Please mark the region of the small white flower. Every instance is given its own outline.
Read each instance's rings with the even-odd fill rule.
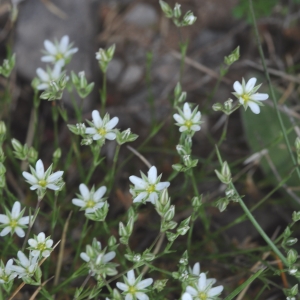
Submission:
[[[105,275],[113,276],[117,274],[116,266],[117,267],[118,266],[116,263],[110,262],[115,256],[116,255],[115,251],[112,251],[105,254],[106,248],[102,249],[101,243],[94,238],[92,245],[87,245],[86,248],[86,252],[81,252],[80,256],[83,260],[87,262],[91,275],[93,276],[97,275],[96,277],[104,278],[107,276]]]
[[[52,70],[49,68],[47,68],[47,71],[43,70],[42,68],[38,68],[36,71],[40,81],[40,84],[37,85],[37,89],[40,90],[45,90],[49,88],[51,84],[52,81],[57,81],[63,73],[61,71],[64,64],[65,63],[61,60],[57,62],[56,62]]]
[[[193,268],[192,270],[190,266],[189,269],[190,274],[194,275],[198,277],[200,274],[200,263],[198,262],[194,264]]]
[[[173,117],[177,122],[175,125],[180,126],[179,131],[182,132],[186,131],[191,132],[199,131],[201,129],[200,124],[201,124],[200,117],[201,119],[201,114],[197,106],[192,112],[188,103],[185,103],[183,107],[183,112],[180,108],[179,110],[178,108],[179,114],[174,114]]]
[[[157,177],[157,170],[155,166],[153,166],[149,169],[148,174],[148,178],[142,171],[141,174],[142,178],[140,178],[136,176],[130,176],[129,179],[134,185],[135,186],[130,189],[130,192],[134,198],[133,203],[145,201],[151,202],[153,204],[154,204],[158,198],[159,194],[165,189],[169,187],[170,183],[168,182],[160,182],[160,181],[162,174]]]
[[[127,274],[127,279],[124,275],[124,279],[125,283],[117,282],[116,285],[119,289],[123,291],[123,294],[125,294],[125,300],[133,300],[137,299],[142,300],[149,300],[149,297],[145,294],[147,291],[147,289],[145,289],[153,283],[153,279],[151,278],[146,279],[141,281],[142,277],[142,275],[138,276],[138,278],[135,278],[134,270],[130,270]]]
[[[220,295],[223,290],[223,286],[222,285],[212,288],[212,286],[216,281],[215,279],[211,278],[212,279],[207,279],[205,273],[200,273],[199,277],[198,284],[193,287],[191,286],[187,286],[186,291],[186,293],[188,293],[192,296],[193,300],[204,300],[202,299],[208,300],[212,300],[216,299],[218,295]],[[189,298],[187,298],[183,300],[187,300]]]
[[[117,124],[119,120],[118,117],[115,117],[110,120],[109,116],[107,113],[102,120],[99,113],[96,109],[92,112],[92,116],[93,122],[87,121],[92,127],[87,127],[85,133],[93,136],[93,140],[97,140],[104,139],[113,140],[116,138],[116,134],[113,130],[113,129]]]
[[[16,201],[13,206],[11,212],[9,212],[6,208],[6,215],[2,214],[0,214],[0,223],[4,224],[5,225],[0,225],[3,229],[0,234],[0,236],[4,236],[11,232],[12,235],[15,232],[19,237],[24,237],[26,232],[22,229],[28,227],[24,225],[28,225],[30,220],[29,216],[25,217],[23,217],[24,212],[25,208],[21,211],[21,206],[20,202]]]
[[[22,174],[28,183],[32,185],[30,188],[32,190],[46,190],[47,188],[53,190],[59,190],[60,188],[58,184],[58,182],[62,180],[63,171],[58,171],[52,174],[51,175],[52,168],[52,164],[46,171],[45,173],[44,168],[44,167],[43,163],[41,159],[39,159],[36,164],[35,170],[32,166],[30,166],[31,172],[31,174],[27,172],[24,171]]]
[[[78,51],[78,48],[72,48],[72,42],[70,45],[69,40],[69,36],[66,35],[61,38],[60,43],[56,40],[53,44],[51,41],[47,40],[44,41],[44,45],[46,50],[45,53],[46,55],[41,58],[41,61],[54,63],[59,61],[63,61],[63,65],[67,64],[70,60],[72,55]]]
[[[29,277],[33,276],[35,272],[38,267],[38,256],[32,256],[30,252],[29,257],[28,259],[25,254],[21,251],[18,251],[17,256],[18,256],[18,260],[16,260],[16,263],[19,265],[13,265],[9,268],[18,274],[18,278]]]
[[[194,16],[192,12],[190,13],[189,13],[185,15],[183,20],[185,24],[186,23],[187,25],[191,25],[195,23],[197,18],[197,17]]]
[[[12,280],[17,276],[17,273],[14,272],[11,268],[11,267],[13,264],[13,259],[11,259],[7,261],[6,266],[4,266],[4,264],[1,259],[0,266],[0,284],[6,284],[10,282]]]
[[[72,203],[77,206],[81,207],[81,210],[85,210],[85,213],[92,213],[96,211],[97,209],[101,209],[105,203],[105,199],[103,199],[103,195],[104,195],[107,189],[105,186],[100,187],[95,193],[94,188],[94,186],[90,192],[89,190],[85,184],[80,184],[79,188],[81,195],[77,195],[80,199],[76,198],[72,199]]]
[[[29,249],[32,250],[31,255],[33,256],[37,256],[39,257],[40,255],[44,257],[48,257],[50,254],[52,250],[53,240],[48,237],[46,239],[45,235],[46,234],[42,232],[37,235],[36,237],[34,234],[34,239],[30,239],[28,240],[28,244],[30,245]]]
[[[242,79],[242,85],[240,82],[236,81],[233,86],[234,90],[236,91],[232,93],[237,97],[240,103],[244,106],[245,110],[249,107],[253,113],[258,114],[260,113],[260,109],[259,106],[262,106],[262,103],[258,101],[263,101],[268,99],[268,94],[262,93],[257,93],[257,91],[261,85],[255,86],[255,84],[257,80],[256,78],[251,78],[246,84],[244,79]]]

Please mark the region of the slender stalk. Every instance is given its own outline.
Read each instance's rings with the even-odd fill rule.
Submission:
[[[100,94],[101,98],[101,111],[103,115],[105,112],[106,107],[107,93],[107,80],[106,73],[103,73],[103,82],[102,89]]]
[[[108,194],[109,194],[113,186],[115,173],[116,169],[116,167],[118,159],[119,153],[121,147],[122,146],[118,144],[116,147],[116,148],[113,160],[113,164],[110,174],[108,186]]]
[[[253,23],[254,30],[257,42],[259,52],[261,59],[261,60],[265,74],[271,94],[276,113],[285,141],[286,144],[293,163],[293,165],[297,167],[297,174],[300,180],[300,170],[295,157],[292,151],[291,145],[287,135],[285,126],[284,126],[281,114],[278,108],[277,99],[274,91],[266,64],[264,54],[260,40],[257,26],[256,19],[253,7],[253,0],[249,0],[249,3],[251,15]]]

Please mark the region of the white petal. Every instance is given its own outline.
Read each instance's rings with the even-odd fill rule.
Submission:
[[[198,125],[193,125],[189,128],[193,131],[198,131],[202,128]]]
[[[138,189],[143,189],[147,188],[147,183],[145,181],[138,177],[133,175],[134,176],[130,176],[129,179],[136,187]]]
[[[102,138],[103,137],[99,134],[97,133],[93,136],[93,140],[98,140]]]
[[[207,294],[209,295],[207,296],[215,296],[220,294],[223,290],[223,286],[221,285],[222,286],[218,286],[210,289]]]
[[[38,244],[38,243],[34,238],[33,240],[32,238],[28,240],[28,243],[31,247],[36,248]]]
[[[234,89],[237,94],[242,95],[243,93],[243,88],[241,84],[239,83],[241,82],[235,81],[233,87]]]
[[[36,164],[36,170],[37,176],[39,179],[43,179],[44,175],[44,167],[43,163],[41,159],[39,159]]]
[[[56,48],[54,44],[48,40],[45,40],[44,43],[45,48],[47,51],[48,52],[53,55],[55,55],[57,52]]]
[[[16,226],[18,227],[15,227],[15,232],[18,236],[22,238],[23,236],[24,238],[25,234],[24,230],[20,227]]]
[[[21,205],[19,201],[16,201],[13,206],[11,213],[11,215],[13,219],[17,219],[20,213],[21,207]]]
[[[64,64],[64,60],[59,60],[54,66],[53,70],[52,71],[52,79],[57,80],[59,77],[61,73],[61,68],[62,68]]]
[[[65,57],[69,57],[70,56],[78,51],[78,48],[73,48],[71,49],[66,52],[65,53]]]
[[[22,266],[27,267],[29,267],[30,263],[28,259],[25,254],[21,251],[18,251],[17,255],[20,262]]]
[[[1,231],[0,236],[4,236],[11,232],[11,227],[6,227]]]
[[[45,244],[47,248],[51,248],[53,244],[53,240],[52,239],[48,239]]]
[[[152,192],[149,196],[147,200],[149,202],[150,202],[155,205],[156,201],[158,200],[158,196],[156,192]]]
[[[191,295],[194,296],[198,295],[197,294],[197,290],[190,286],[187,286],[186,291],[187,292]]]
[[[133,203],[140,202],[149,194],[146,192],[141,192],[133,201]]]
[[[128,282],[130,285],[134,285],[135,281],[135,275],[133,270],[131,270],[127,272],[127,276]]]
[[[193,118],[192,121],[194,123],[200,122],[199,121],[201,117],[201,114],[199,110]]]
[[[95,128],[90,127],[86,128],[86,129],[85,133],[88,134],[96,134],[97,132],[97,130]]]
[[[181,299],[184,300],[193,300],[191,295],[188,293],[184,293]]]
[[[155,184],[155,183],[157,179],[157,170],[155,166],[153,166],[149,169],[148,174],[148,180],[150,184]]]
[[[72,198],[72,203],[77,206],[81,207],[85,207],[86,203],[86,202],[80,199],[74,198],[73,200]]]
[[[48,250],[44,250],[42,253],[42,256],[45,257],[49,257],[51,253],[52,252]]]
[[[192,273],[197,276],[199,276],[200,272],[200,263],[198,262],[193,266],[193,269]]]
[[[119,118],[117,117],[115,117],[111,119],[105,126],[106,129],[109,130],[115,127],[119,121]]]
[[[186,119],[190,119],[192,114],[189,104],[186,102],[184,105],[183,110],[184,116]]]
[[[131,293],[129,293],[125,296],[125,300],[133,300],[133,297]]]
[[[40,243],[44,243],[45,241],[45,233],[44,232],[40,232],[37,237],[37,241]]]
[[[96,202],[100,200],[106,192],[107,190],[108,189],[104,186],[100,187],[94,194],[94,199]]]
[[[105,137],[106,139],[111,140],[115,140],[116,138],[116,134],[112,132],[110,132],[106,134]]]
[[[52,174],[47,178],[47,182],[49,183],[53,183],[57,181],[61,176],[62,178],[62,176],[64,172],[65,171],[58,171]]]
[[[29,173],[24,171],[22,174],[24,178],[28,180],[31,184],[36,184],[38,181],[33,175]]]
[[[117,282],[116,285],[119,289],[123,291],[127,291],[128,290],[128,286],[126,284],[119,282]]]
[[[43,84],[39,84],[37,87],[37,90],[44,90],[48,88],[49,86],[49,84],[47,83],[41,83]]]
[[[157,184],[156,185],[156,190],[159,191],[163,190],[164,189],[169,187],[170,186],[170,182],[161,182]]]
[[[30,187],[30,190],[34,190],[42,188],[41,187],[41,186],[37,184],[33,185]]]
[[[53,190],[59,190],[60,189],[59,186],[58,186],[54,184],[50,183],[51,184],[48,184],[47,183],[46,188]]]
[[[249,101],[248,104],[250,108],[253,113],[258,114],[260,113],[260,109],[259,105],[254,102]]]
[[[86,185],[84,184],[80,184],[79,187],[80,192],[84,200],[86,200],[86,201],[90,199],[90,192]]]
[[[26,225],[29,224],[30,218],[29,220],[29,216],[25,216],[27,217],[23,217],[19,219],[18,224],[22,225]]]
[[[204,273],[202,273],[199,275],[198,286],[199,291],[204,291],[204,290],[206,286],[206,274]]]
[[[39,256],[40,252],[40,250],[33,250],[32,249],[31,254],[33,257],[38,256]]]
[[[113,259],[116,255],[117,254],[113,251],[110,252],[104,255],[103,259],[103,263],[104,261],[105,263]]]
[[[62,53],[65,53],[68,47],[69,43],[69,37],[66,35],[62,37],[59,45],[59,48]]]
[[[177,122],[177,123],[182,124],[184,124],[185,120],[178,114],[174,114],[173,117]]]
[[[252,91],[253,87],[254,87],[257,80],[256,78],[251,78],[247,83],[245,88],[245,92],[248,93]]]
[[[96,128],[101,128],[101,127],[103,123],[102,118],[100,116],[99,112],[97,110],[93,110],[92,115],[92,117],[94,124]]]
[[[44,82],[48,82],[49,80],[49,76],[43,69],[39,68],[36,70],[36,72],[37,74],[40,79]]]
[[[10,222],[9,218],[5,215],[4,214],[0,214],[0,223],[7,224]]]
[[[264,93],[257,93],[252,95],[251,94],[250,100],[254,100],[259,101],[267,100],[269,96],[268,94]]]
[[[149,297],[144,293],[140,292],[136,292],[135,295],[138,300],[149,300]]]
[[[188,130],[187,126],[181,126],[179,129],[180,132],[184,132],[184,131]]]
[[[41,59],[42,62],[54,62],[55,61],[55,57],[54,56],[46,55],[47,56],[42,56]]]
[[[90,257],[85,253],[83,251],[80,255],[80,256],[84,261],[89,262],[90,261]]]
[[[138,289],[143,289],[149,286],[153,283],[153,279],[152,278],[148,278],[148,279],[143,280],[139,282],[136,286]]]

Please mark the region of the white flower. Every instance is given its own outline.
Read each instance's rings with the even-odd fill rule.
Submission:
[[[113,276],[117,274],[117,269],[116,271],[117,264],[112,262],[110,262],[115,256],[116,255],[115,251],[112,251],[105,254],[106,248],[102,249],[101,243],[94,238],[93,241],[92,245],[87,245],[86,248],[86,252],[82,252],[80,255],[81,258],[88,263],[88,265],[90,272],[92,276],[98,275],[103,278],[104,277],[105,279],[106,275]]]
[[[57,62],[56,62],[52,70],[49,68],[47,68],[47,71],[43,70],[42,68],[38,68],[36,71],[37,74],[40,80],[40,84],[36,86],[38,90],[45,90],[49,88],[52,81],[57,81],[60,77],[62,74],[61,70],[64,64],[65,63],[61,60]]]
[[[53,190],[59,190],[60,188],[58,184],[58,182],[62,180],[63,171],[58,171],[52,174],[51,175],[52,168],[52,164],[46,171],[45,173],[44,168],[44,167],[43,163],[41,159],[39,159],[36,164],[35,170],[32,166],[30,166],[31,172],[31,174],[27,172],[24,171],[22,174],[25,179],[26,179],[28,183],[32,185],[30,188],[32,190],[44,190],[47,188]]]
[[[80,184],[79,188],[81,195],[76,195],[80,198],[78,199],[76,198],[72,199],[72,203],[77,206],[81,207],[81,210],[85,210],[85,213],[92,213],[96,211],[98,209],[102,208],[105,203],[105,199],[102,198],[105,193],[107,189],[105,186],[100,187],[95,193],[94,188],[94,186],[90,192],[89,190],[85,184]]]
[[[201,114],[197,106],[192,112],[188,103],[185,103],[183,107],[183,111],[179,109],[178,108],[179,114],[174,114],[173,117],[177,122],[175,125],[180,126],[179,131],[182,132],[186,131],[191,132],[199,131],[201,129],[200,124],[201,124],[200,117],[201,119]]]
[[[11,212],[9,212],[6,208],[6,215],[2,214],[0,214],[0,223],[4,224],[5,225],[0,225],[3,229],[0,234],[0,236],[4,236],[11,232],[12,235],[15,231],[19,237],[24,237],[25,235],[25,231],[21,228],[25,228],[28,226],[24,226],[28,224],[30,220],[29,217],[30,216],[24,217],[23,216],[25,209],[25,207],[21,212],[21,206],[20,202],[16,201],[13,206]]]
[[[262,106],[262,103],[258,101],[260,101],[267,100],[269,96],[267,95],[269,94],[261,93],[256,93],[259,88],[262,85],[255,86],[255,84],[257,80],[256,78],[251,78],[246,84],[244,79],[242,79],[242,85],[240,82],[236,81],[233,86],[234,90],[236,91],[232,93],[237,97],[240,103],[244,106],[245,110],[246,110],[248,106],[249,106],[252,112],[256,114],[260,114],[260,110],[259,106]]]
[[[32,256],[30,252],[29,257],[28,259],[25,254],[21,251],[18,251],[17,255],[19,260],[15,260],[18,265],[13,265],[9,268],[17,273],[18,277],[18,278],[29,277],[33,276],[38,266],[38,256]]]
[[[48,257],[50,254],[52,250],[53,240],[48,237],[46,239],[45,235],[46,234],[42,232],[37,235],[36,237],[34,234],[34,239],[30,239],[28,240],[28,244],[30,245],[29,249],[32,250],[31,253],[32,256],[37,256],[39,257],[40,255],[44,257]]]
[[[214,279],[207,279],[205,273],[200,273],[199,277],[198,284],[193,287],[191,286],[187,286],[186,291],[186,293],[188,293],[192,296],[193,300],[204,300],[202,299],[209,300],[214,300],[223,291],[223,287],[222,285],[212,288],[212,285],[217,281]],[[187,297],[186,299],[183,300],[187,300]]]
[[[200,263],[198,262],[194,264],[193,268],[192,270],[190,266],[189,269],[190,274],[194,275],[198,277],[200,274]]]
[[[184,16],[183,20],[185,24],[186,23],[187,25],[191,25],[195,23],[197,18],[197,17],[194,16],[192,12],[188,13]]]
[[[0,284],[4,284],[8,283],[12,280],[17,276],[17,273],[14,272],[11,268],[11,267],[13,264],[13,259],[11,259],[7,261],[6,266],[4,266],[4,264],[1,259],[0,268]]]
[[[141,281],[142,275],[140,275],[136,280],[135,275],[133,270],[130,270],[127,274],[127,279],[125,276],[124,279],[125,283],[117,282],[116,284],[119,289],[123,291],[123,294],[125,294],[125,300],[131,300],[135,299],[142,300],[149,300],[149,297],[144,293],[148,291],[145,289],[153,283],[153,279],[151,278],[146,279]]]
[[[59,61],[63,61],[63,65],[67,64],[70,60],[72,55],[78,51],[78,48],[72,48],[72,44],[73,43],[69,44],[69,36],[66,35],[61,38],[60,43],[56,40],[53,44],[51,41],[47,40],[44,41],[44,45],[46,50],[45,53],[46,55],[41,58],[41,61],[54,63]]]
[[[87,121],[92,127],[87,127],[85,133],[93,136],[93,140],[106,139],[110,140],[114,140],[116,137],[116,133],[112,130],[117,124],[119,120],[118,117],[115,117],[110,120],[108,113],[104,116],[103,121],[99,113],[96,109],[92,112],[92,116],[93,122]]]
[[[142,178],[140,178],[136,176],[130,176],[129,179],[134,185],[135,186],[130,189],[130,192],[133,196],[134,198],[133,203],[145,201],[151,202],[153,204],[154,204],[158,198],[159,194],[165,189],[169,187],[170,183],[168,182],[160,182],[160,181],[162,174],[157,177],[157,170],[155,166],[153,166],[149,169],[148,174],[148,178],[142,171],[141,174]]]

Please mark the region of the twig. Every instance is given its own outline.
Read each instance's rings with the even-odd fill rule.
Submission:
[[[130,146],[127,146],[128,149],[132,152],[142,161],[150,168],[151,168],[151,165],[147,159],[136,150]]]
[[[42,283],[38,288],[32,295],[29,300],[34,300],[40,291],[48,282],[54,278],[54,276],[51,277]]]

